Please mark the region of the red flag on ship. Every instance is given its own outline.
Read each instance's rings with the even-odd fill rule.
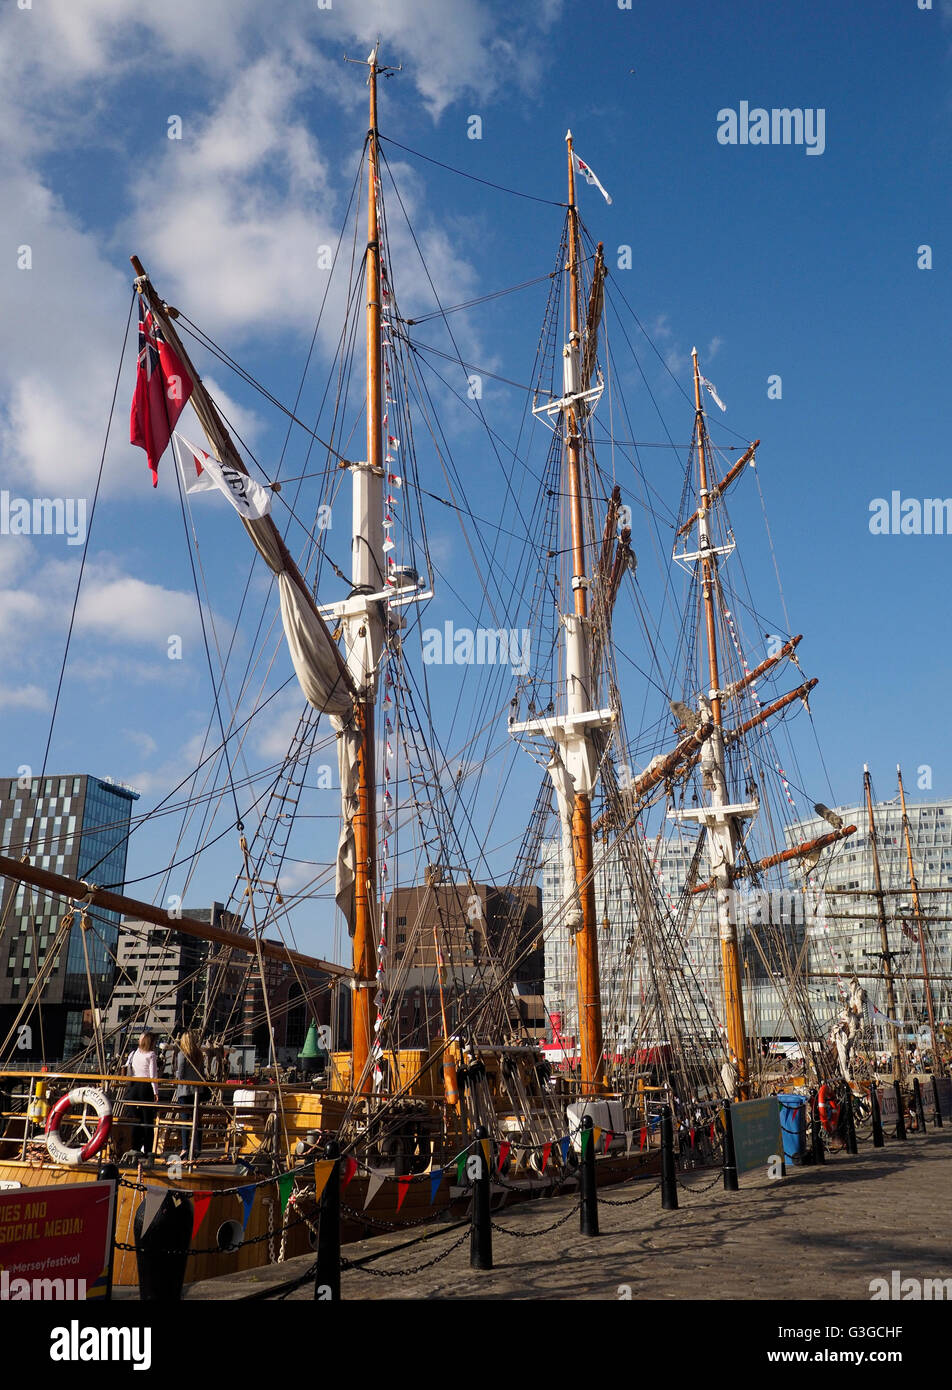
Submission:
[[[170,440],[172,432],[192,391],[192,382],[178,356],[166,341],[146,302],[140,294],[138,359],[136,385],[131,410],[130,443],[145,449],[153,480],[153,487],[157,486],[157,465]]]

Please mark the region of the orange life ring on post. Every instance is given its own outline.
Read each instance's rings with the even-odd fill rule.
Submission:
[[[85,1162],[101,1150],[109,1135],[112,1121],[111,1103],[105,1092],[93,1087],[78,1087],[63,1095],[49,1112],[45,1128],[47,1149],[55,1161],[72,1166]],[[60,1121],[71,1105],[91,1105],[97,1114],[98,1124],[95,1132],[82,1147],[68,1147],[61,1139],[59,1133]]]
[[[835,1096],[833,1088],[825,1082],[820,1088],[818,1095],[818,1107],[820,1122],[825,1131],[829,1134],[835,1134],[839,1118],[840,1108]]]

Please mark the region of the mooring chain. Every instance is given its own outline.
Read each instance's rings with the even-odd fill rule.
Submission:
[[[494,1220],[491,1221],[492,1229],[506,1235],[519,1239],[526,1239],[547,1234],[563,1225],[579,1211],[581,1204],[580,1200],[562,1216],[546,1227],[522,1231],[518,1231],[504,1226]]]
[[[342,1256],[340,1263],[341,1270],[353,1270],[358,1272],[386,1278],[404,1277],[418,1273],[435,1265],[446,1259],[453,1252],[461,1247],[466,1240],[470,1239],[471,1233],[467,1228],[458,1239],[444,1251],[427,1261],[406,1269],[394,1270],[375,1269],[369,1266],[348,1260]]]
[[[647,1197],[660,1190],[661,1183],[659,1182],[640,1195],[632,1198],[613,1200],[600,1195],[597,1200],[600,1207],[603,1204],[610,1206],[620,1206],[633,1205],[646,1199]]]

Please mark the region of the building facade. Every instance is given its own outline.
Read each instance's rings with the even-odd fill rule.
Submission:
[[[57,938],[64,914],[63,898],[6,879],[0,903],[0,1037],[17,1023],[13,1057],[54,1062],[72,1056],[92,1034],[93,1008],[104,1010],[113,988],[120,914],[99,908],[90,909],[85,948],[78,912]],[[0,853],[17,859],[27,854],[34,866],[124,891],[128,838],[136,792],[111,780],[87,775],[67,775],[35,778],[0,779]],[[37,972],[46,965],[49,969],[40,999],[20,1015]]]

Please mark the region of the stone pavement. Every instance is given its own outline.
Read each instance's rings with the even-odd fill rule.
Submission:
[[[719,1176],[710,1171],[684,1175],[678,1212],[663,1212],[656,1183],[642,1180],[624,1187],[599,1190],[599,1238],[580,1237],[576,1197],[559,1197],[495,1211],[493,1219],[513,1235],[494,1230],[494,1270],[470,1270],[467,1228],[427,1227],[380,1236],[343,1248],[345,1260],[362,1260],[374,1253],[373,1270],[394,1272],[392,1277],[344,1268],[341,1293],[345,1300],[418,1299],[542,1300],[691,1299],[868,1300],[873,1277],[952,1278],[952,1126],[874,1150],[867,1138],[857,1156],[835,1155],[823,1167],[795,1168],[781,1181],[742,1175],[738,1194],[724,1193]],[[191,1285],[186,1300],[239,1299],[304,1273],[313,1261],[307,1255],[278,1266]],[[464,1241],[440,1263],[406,1274],[460,1240]],[[310,1283],[287,1296],[295,1301],[314,1298]]]

